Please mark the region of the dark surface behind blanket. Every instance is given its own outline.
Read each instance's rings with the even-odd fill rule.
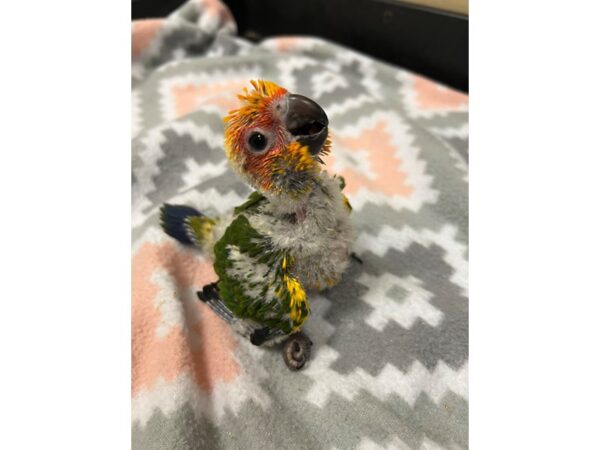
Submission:
[[[418,6],[398,1],[382,0],[308,0],[296,1],[266,0],[225,0],[236,20],[240,35],[254,41],[267,37],[300,34],[326,38],[385,61],[421,74],[464,92],[468,91],[468,16]],[[133,18],[164,17],[183,2],[179,0],[133,0],[132,7]]]

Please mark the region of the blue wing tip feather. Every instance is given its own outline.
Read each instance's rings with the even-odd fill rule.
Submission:
[[[192,241],[187,234],[185,225],[185,221],[188,217],[199,216],[203,216],[200,212],[191,207],[180,205],[172,205],[165,203],[160,209],[160,221],[163,231],[170,236],[182,243],[188,245],[193,245]]]

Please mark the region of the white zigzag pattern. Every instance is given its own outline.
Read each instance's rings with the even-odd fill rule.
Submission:
[[[296,87],[296,79],[292,74],[293,70],[308,65],[321,64],[324,68],[324,73],[329,72],[330,76],[338,76],[343,67],[357,62],[359,71],[362,76],[359,81],[367,90],[369,95],[361,99],[359,103],[348,103],[348,108],[333,105],[333,113],[330,105],[326,106],[328,115],[335,114],[340,114],[354,107],[358,107],[368,100],[382,99],[381,84],[376,78],[378,72],[376,66],[370,58],[348,49],[337,47],[335,52],[327,60],[323,60],[317,48],[321,46],[330,47],[330,43],[323,39],[303,36],[293,48],[293,52],[304,59],[304,63],[297,67],[286,67],[287,62],[277,66],[281,71],[285,71],[285,77],[280,80],[292,92]],[[259,46],[267,48],[271,50],[276,49],[276,38],[263,41]],[[320,85],[316,84],[312,79],[314,90],[323,89]],[[316,47],[315,59],[307,59],[313,57],[313,51]],[[315,101],[319,95],[315,95]]]
[[[356,450],[412,450],[410,446],[409,446],[399,438],[395,436],[382,446],[377,444],[377,443],[366,437],[362,438],[357,447]]]
[[[427,247],[434,244],[445,250],[444,261],[455,270],[450,281],[463,289],[464,294],[468,296],[468,262],[466,258],[467,246],[456,240],[457,228],[452,225],[446,224],[437,232],[428,229],[416,230],[408,226],[397,229],[384,225],[376,236],[365,232],[361,233],[358,238],[355,247],[358,253],[370,251],[382,257],[391,247],[403,252],[414,242]]]
[[[378,375],[373,377],[360,368],[347,375],[342,375],[330,369],[331,365],[340,355],[336,350],[328,346],[323,346],[317,352],[305,372],[314,382],[305,399],[322,408],[327,402],[331,393],[335,393],[351,401],[362,390],[366,390],[379,399],[384,400],[394,393],[399,395],[412,406],[421,393],[427,394],[436,405],[441,401],[449,390],[468,400],[468,363],[455,372],[441,360],[432,374],[418,361],[414,362],[407,372],[403,373],[391,364],[386,365]],[[400,244],[400,248],[406,248],[410,242],[416,241],[426,245],[435,242],[447,251],[446,259],[451,262],[452,267],[456,266],[455,259],[460,260],[464,247],[452,240],[455,232],[450,226],[437,233],[425,232],[420,234],[409,228],[405,229],[400,238],[393,233],[397,230],[382,230],[378,237],[366,236],[363,242],[367,241],[374,253],[383,255],[389,246],[381,243],[389,239]],[[311,320],[307,323],[305,330],[312,338],[320,342],[326,342],[336,329],[324,319],[332,303],[323,296],[318,295],[313,299]],[[435,449],[435,442],[424,440],[420,449]],[[409,289],[417,283],[416,279],[406,285]],[[377,240],[379,246],[373,246],[371,239]],[[436,315],[434,312],[432,318],[435,323]],[[399,445],[395,448],[408,448]]]
[[[350,197],[350,202],[355,209],[359,210],[368,202],[380,205],[382,204],[389,205],[397,209],[406,208],[417,213],[424,203],[435,203],[440,193],[431,187],[433,177],[426,173],[426,161],[419,159],[419,148],[414,145],[414,137],[411,133],[409,125],[397,114],[392,111],[378,111],[368,116],[362,117],[355,123],[336,130],[337,134],[347,137],[357,137],[366,129],[373,128],[378,122],[383,120],[387,125],[387,130],[391,137],[391,144],[395,149],[395,154],[402,162],[401,170],[407,175],[406,183],[415,190],[409,197],[395,196],[374,192],[367,189],[360,189]],[[336,148],[334,147],[332,151],[335,157]],[[335,167],[331,167],[331,171],[336,172]],[[366,166],[363,170],[368,173]]]
[[[192,408],[197,417],[204,416],[216,423],[220,422],[227,411],[237,414],[245,402],[252,400],[266,411],[270,406],[271,400],[264,390],[255,381],[256,374],[242,374],[232,382],[228,383],[217,382],[210,394],[201,390],[188,373],[182,373],[172,381],[168,382],[161,378],[150,390],[140,391],[132,400],[132,422],[144,427],[153,414],[157,409],[167,416],[187,404]],[[265,379],[268,375],[264,370],[260,379]]]
[[[466,122],[458,127],[434,127],[430,128],[430,132],[443,139],[439,139],[447,150],[454,162],[454,167],[463,173],[462,179],[468,184],[468,165],[456,149],[444,140],[444,138],[454,138],[467,139],[469,135],[469,131],[468,122]]]
[[[224,194],[220,193],[216,188],[210,188],[201,192],[195,189],[188,190],[187,192],[173,196],[169,201],[176,204],[184,204],[192,206],[198,209],[209,216],[215,216],[215,214],[219,216],[232,213],[233,208],[241,204],[247,200],[247,196],[239,196],[235,191],[231,190]]]
[[[367,391],[378,399],[384,401],[393,394],[398,395],[413,408],[415,403],[420,394],[424,393],[437,405],[449,391],[453,392],[468,401],[468,362],[455,372],[440,360],[432,373],[416,359],[406,373],[401,371],[388,362],[377,376],[372,376],[360,367],[348,374],[341,374],[334,370],[330,369],[331,364],[339,358],[339,353],[331,347],[325,347],[319,350],[304,373],[314,381],[306,396],[306,400],[322,408],[325,406],[331,394],[334,393],[350,401],[354,399],[361,391]]]
[[[431,127],[430,130],[434,133],[442,137],[449,138],[459,138],[464,139],[468,138],[469,134],[469,126],[468,122],[466,122],[458,127]]]
[[[468,177],[469,173],[468,168],[468,164],[464,161],[462,157],[456,149],[444,140],[438,138],[438,140],[447,150],[454,163],[454,167],[459,170],[462,174],[462,180],[468,184]]]
[[[199,181],[218,176],[226,172],[228,168],[228,163],[226,158],[216,163],[213,163],[209,161],[204,161],[200,164],[193,158],[189,158],[185,161],[186,171],[181,174],[181,180],[185,183],[179,190],[180,192],[184,192],[194,187]]]
[[[368,103],[375,103],[376,101],[374,98],[367,94],[361,94],[354,97],[348,97],[338,102],[328,104],[322,106],[327,110],[327,114],[330,119],[343,114],[351,110],[357,109]]]
[[[445,450],[445,447],[442,446],[433,441],[426,437],[425,437],[419,448],[419,450]],[[462,450],[462,447],[456,444],[451,444],[449,448],[451,450]]]
[[[189,205],[199,210],[208,216],[212,217],[216,217],[230,214],[234,208],[247,200],[247,196],[240,196],[233,190],[223,194],[213,187],[201,192],[193,188],[185,192],[173,196],[169,199],[169,203]],[[146,214],[136,210],[133,214],[134,220],[134,226],[142,225],[151,215],[157,211],[160,206],[160,204]]]
[[[406,329],[410,329],[419,317],[433,327],[438,325],[444,316],[442,312],[428,302],[434,295],[422,287],[422,281],[412,276],[401,278],[387,272],[379,276],[371,276],[364,272],[356,281],[368,287],[367,292],[360,298],[374,308],[365,321],[368,325],[382,332],[389,321],[394,321]],[[401,302],[396,299],[390,298],[388,292],[395,287],[400,287],[406,291],[407,295]]]
[[[133,204],[137,206],[132,212],[132,227],[140,226],[153,211],[143,213],[152,203],[144,196],[155,190],[154,177],[161,173],[157,163],[164,153],[161,147],[166,141],[163,131],[169,129],[181,136],[188,134],[195,142],[206,141],[212,149],[222,147],[222,135],[212,131],[208,125],[199,126],[190,121],[181,121],[172,123],[150,130],[141,140],[143,147],[138,154],[145,167],[136,169],[137,180],[133,188]],[[205,164],[203,170],[203,175],[206,180],[219,175],[224,171],[219,164]]]
[[[302,56],[292,57],[276,64],[280,72],[280,81],[290,92],[294,92],[296,88],[296,77],[293,72],[306,66],[320,64],[324,66],[321,72],[312,76],[310,81],[314,91],[313,98],[317,102],[324,93],[331,92],[340,87],[348,87],[347,80],[339,75],[343,65],[358,61],[360,65],[360,70],[364,76],[361,81],[369,93],[344,98],[338,102],[321,105],[327,110],[327,114],[330,119],[336,116],[358,108],[368,103],[373,103],[380,98],[380,85],[375,79],[376,70],[371,62],[348,50],[344,55],[336,55],[336,58],[326,62],[318,61]],[[306,46],[312,49],[312,46],[325,43],[324,41],[317,39],[311,39],[312,45]]]
[[[345,66],[357,62],[359,71],[361,74],[360,82],[374,99],[380,100],[384,98],[381,90],[382,86],[381,84],[376,78],[378,71],[376,66],[370,58],[348,49],[337,49],[334,56],[335,60],[335,63]]]
[[[131,95],[131,135],[133,139],[138,135],[142,128],[141,103],[141,96],[138,90],[134,89]]]
[[[318,64],[315,60],[302,56],[295,56],[282,59],[276,63],[276,67],[279,71],[279,77],[280,85],[286,88],[289,92],[293,93],[297,90],[296,78],[293,73],[296,70],[298,70],[308,66],[313,66]]]
[[[393,436],[383,447],[368,438],[362,438],[356,450],[413,450],[413,448],[408,445],[397,436]],[[417,450],[445,450],[444,447],[426,437],[425,437]],[[457,445],[452,445],[451,450],[459,450],[462,448]],[[337,450],[335,447],[331,450]]]
[[[332,92],[338,88],[344,88],[348,87],[348,83],[346,79],[339,74],[331,71],[323,71],[312,76],[310,81],[312,86],[314,97],[319,99],[323,94]]]

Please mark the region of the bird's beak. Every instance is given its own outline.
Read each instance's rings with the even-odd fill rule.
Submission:
[[[288,96],[288,104],[287,113],[285,119],[285,125],[290,134],[301,144],[308,146],[310,153],[314,156],[319,153],[327,137],[328,131],[328,119],[323,109],[314,101],[304,96],[296,94],[292,94]]]

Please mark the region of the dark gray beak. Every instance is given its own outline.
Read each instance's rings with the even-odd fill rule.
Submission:
[[[304,96],[296,94],[292,94],[288,96],[288,108],[285,123],[287,130],[303,145],[307,145],[312,155],[317,155],[320,151],[327,137],[328,119],[323,109],[314,101]]]

